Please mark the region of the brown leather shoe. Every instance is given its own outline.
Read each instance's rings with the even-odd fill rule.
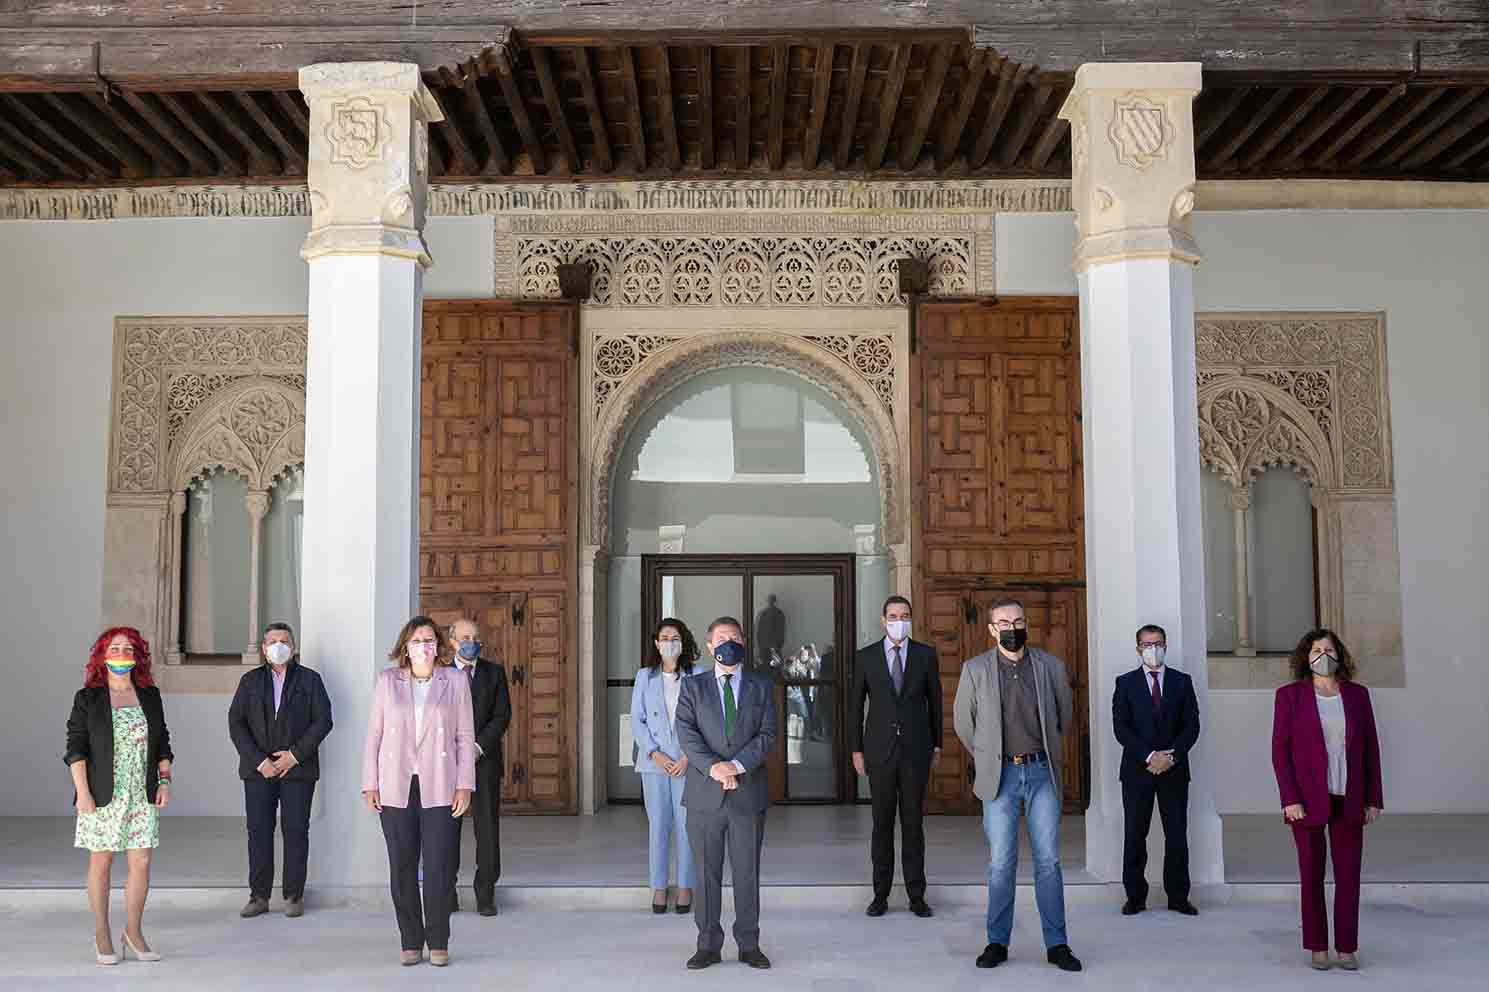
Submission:
[[[242,918],[251,918],[263,915],[268,912],[269,907],[268,900],[255,897],[251,897],[239,913]]]
[[[406,967],[420,964],[422,959],[422,954],[420,950],[402,950],[400,954],[400,964]]]
[[[430,964],[436,967],[446,967],[449,963],[449,953],[447,949],[438,950],[430,949]]]
[[[286,900],[285,907],[285,913],[286,917],[297,918],[304,915],[304,905],[303,898]]]

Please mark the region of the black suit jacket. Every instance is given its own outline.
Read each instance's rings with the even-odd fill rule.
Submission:
[[[78,689],[67,722],[67,739],[64,762],[70,766],[78,761],[86,761],[89,790],[96,805],[101,808],[111,802],[114,775],[112,709],[107,686]],[[159,760],[174,760],[158,687],[136,687],[136,694],[147,722],[148,734],[145,772],[147,798],[153,803],[156,799]]]
[[[266,663],[242,676],[230,706],[228,716],[229,734],[240,757],[239,774],[244,781],[259,778],[258,765],[278,751],[289,750],[299,763],[282,777],[289,780],[315,781],[319,778],[318,747],[333,727],[331,703],[319,673],[292,661],[287,667],[279,712],[274,712],[272,675]]]
[[[1142,667],[1117,677],[1113,700],[1113,716],[1115,736],[1124,749],[1120,767],[1120,781],[1154,783],[1175,776],[1186,782],[1191,778],[1187,755],[1197,742],[1200,732],[1199,706],[1190,675],[1166,666],[1162,678],[1162,705],[1158,720],[1154,719],[1149,678]],[[1152,751],[1174,750],[1175,767],[1161,776],[1156,776],[1146,770],[1147,757]]]
[[[903,747],[922,774],[928,774],[933,749],[942,747],[943,703],[937,652],[929,645],[913,640],[908,641],[902,690],[898,695],[894,691],[883,639],[862,647],[857,653],[852,691],[849,730],[850,751],[863,753],[867,766],[877,766],[891,760],[896,743]],[[868,702],[867,724],[863,711]]]
[[[512,707],[506,673],[502,664],[484,659],[478,659],[471,687],[472,695],[475,741],[482,751],[476,765],[477,778],[500,782],[504,775],[502,739],[512,719]]]

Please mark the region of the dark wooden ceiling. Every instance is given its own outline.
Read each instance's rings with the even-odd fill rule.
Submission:
[[[488,181],[650,178],[1069,178],[1068,128],[1056,116],[1073,77],[972,44],[975,31],[930,30],[919,32],[808,32],[730,37],[548,36],[493,45],[465,62],[426,68],[426,77],[447,118],[432,129],[431,171],[440,180]],[[1208,70],[1194,113],[1200,178],[1352,178],[1489,180],[1489,80],[1469,71],[1437,75],[1417,73]],[[91,83],[0,87],[0,186],[295,180],[305,175],[308,113],[289,75],[211,81],[113,82],[100,73]]]

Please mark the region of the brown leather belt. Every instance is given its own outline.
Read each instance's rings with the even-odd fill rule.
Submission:
[[[1005,755],[1005,761],[1012,764],[1019,765],[1042,762],[1046,761],[1046,752],[1040,751],[1030,753],[1015,755]]]

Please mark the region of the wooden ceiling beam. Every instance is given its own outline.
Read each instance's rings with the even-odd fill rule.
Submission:
[[[1489,146],[1489,128],[1482,127],[1489,112],[1489,98],[1484,98],[1477,108],[1454,126],[1456,128],[1465,121],[1472,122],[1459,138],[1454,140],[1459,140],[1475,128],[1483,129],[1482,135],[1462,148],[1454,151],[1451,157],[1441,163],[1441,168],[1448,170],[1459,169]],[[1445,151],[1453,149],[1454,142],[1450,142],[1442,149]],[[1422,154],[1425,149],[1417,153]]]
[[[837,171],[846,171],[851,167],[853,144],[855,139],[865,80],[872,50],[868,44],[855,44],[852,48],[852,56],[839,133],[832,165]]]
[[[154,164],[156,174],[162,176],[183,176],[189,173],[188,161],[172,147],[170,143],[152,131],[150,125],[145,121],[121,99],[106,100],[95,92],[84,95],[101,114],[107,117],[136,145],[145,151]]]
[[[39,163],[43,160],[50,163],[63,178],[82,180],[85,173],[74,164],[67,161],[33,139],[7,118],[0,105],[0,134],[8,137],[13,144],[7,145],[7,154],[13,156],[19,164],[27,165],[39,179],[55,178]],[[30,162],[23,162],[21,158],[27,158]]]
[[[1423,91],[1411,105],[1360,138],[1356,145],[1352,146],[1348,155],[1340,160],[1342,165],[1351,168],[1358,168],[1370,158],[1373,154],[1425,112],[1448,91],[1440,87]]]
[[[626,104],[626,114],[633,152],[633,169],[638,172],[645,172],[648,167],[648,159],[634,50],[628,46],[623,46],[618,51],[622,83]]]
[[[866,151],[865,166],[868,171],[877,171],[881,166],[899,109],[900,100],[913,48],[908,42],[893,45],[890,65],[887,71],[880,97],[878,125]]]
[[[836,46],[832,42],[817,46],[815,59],[811,110],[804,137],[803,148],[803,169],[812,170],[817,169],[820,158],[821,144],[830,98]]]
[[[1029,72],[1029,67],[1005,60],[1000,67],[996,88],[990,102],[980,131],[968,160],[968,167],[974,170],[981,168],[987,159],[995,139],[1000,131],[1015,92],[1022,86]]]
[[[545,174],[548,170],[546,155],[540,136],[532,121],[516,70],[516,52],[508,44],[500,44],[491,48],[487,54],[494,69],[508,107],[531,163],[535,175]]]
[[[545,105],[558,140],[559,146],[571,175],[577,175],[583,171],[584,161],[578,150],[568,119],[561,92],[551,64],[548,49],[536,48],[529,51],[534,64]]]
[[[1332,140],[1327,147],[1308,163],[1312,168],[1324,168],[1361,133],[1391,106],[1405,96],[1407,88],[1403,83],[1380,91],[1380,96],[1362,115],[1357,118]]]
[[[216,95],[208,91],[201,91],[196,94],[198,99],[224,130],[248,153],[253,171],[262,174],[278,174],[281,170],[279,160],[252,130],[243,126],[238,117],[226,103]]]
[[[281,111],[297,130],[301,138],[308,143],[309,131],[309,123],[307,110],[298,98],[296,92],[283,90],[273,90],[272,96]]]
[[[577,76],[589,118],[594,144],[595,168],[602,173],[608,173],[615,167],[607,129],[607,125],[591,62],[591,51],[586,47],[573,47],[571,51],[575,64]]]
[[[125,102],[188,163],[191,173],[198,175],[207,175],[215,173],[217,168],[210,152],[206,149],[176,121],[168,109],[162,110],[150,95],[124,89],[122,96]]]
[[[1315,87],[1308,92],[1301,101],[1249,151],[1241,163],[1243,167],[1251,168],[1266,159],[1277,146],[1296,129],[1299,125],[1329,93],[1329,87]]]
[[[1224,91],[1217,91],[1217,98],[1221,102],[1212,114],[1208,112],[1204,123],[1197,126],[1194,142],[1194,147],[1197,155],[1203,150],[1211,139],[1254,90],[1252,86],[1242,86]],[[1219,93],[1224,93],[1223,97],[1218,96]]]
[[[789,45],[779,45],[771,47],[772,61],[769,81],[766,144],[767,167],[771,171],[777,171],[782,167],[784,151],[784,129],[790,50]]]
[[[735,51],[735,131],[733,155],[733,167],[735,171],[749,170],[751,163],[750,136],[752,111],[751,98],[752,52],[748,46],[736,46]]]
[[[936,152],[936,162],[938,169],[946,170],[954,158],[967,122],[990,67],[997,68],[1001,66],[1001,59],[991,49],[973,48],[969,57],[963,77],[957,108],[944,126]]]
[[[105,151],[122,165],[122,176],[129,178],[145,177],[154,174],[154,164],[145,150],[137,147],[124,136],[117,133],[115,125],[86,102],[82,95],[45,93],[40,95],[56,115]]]
[[[1000,162],[1005,167],[1011,166],[1016,162],[1045,107],[1053,93],[1055,87],[1048,83],[1042,83],[1037,85],[1032,95],[1026,98],[1010,137],[1003,147]]]
[[[1256,109],[1245,123],[1228,136],[1217,152],[1207,157],[1204,165],[1210,169],[1219,169],[1226,165],[1236,154],[1239,150],[1294,92],[1292,88],[1282,87],[1272,92],[1260,108]]]
[[[1034,147],[1030,157],[1030,164],[1036,171],[1044,168],[1055,150],[1068,131],[1069,122],[1059,116],[1058,112],[1051,115]]]
[[[443,85],[427,87],[439,107],[443,120],[429,125],[431,132],[436,131],[451,149],[454,158],[459,164],[457,171],[450,174],[474,176],[480,172],[482,163],[461,129],[451,96],[453,92],[463,92],[461,80],[448,68],[441,67],[438,73]]]
[[[1367,88],[1361,87],[1337,91],[1329,109],[1318,114],[1316,119],[1300,130],[1285,144],[1274,160],[1276,164],[1285,166],[1297,162],[1302,155],[1335,127],[1372,91]]]
[[[714,129],[713,60],[713,47],[701,44],[694,49],[697,71],[698,113],[698,131],[700,151],[700,168],[707,171],[714,170],[716,157]]]
[[[223,175],[239,176],[248,171],[240,159],[231,153],[206,130],[194,116],[188,103],[189,95],[184,93],[179,94],[162,92],[156,96],[177,119],[217,160],[216,172]]]
[[[668,46],[662,45],[657,48],[658,59],[656,77],[658,97],[658,115],[663,135],[663,147],[664,165],[670,171],[676,172],[680,169],[682,160],[672,82],[672,69]]]
[[[12,111],[26,123],[40,133],[60,150],[82,164],[90,174],[102,179],[119,178],[119,172],[114,167],[104,163],[98,156],[83,148],[27,104],[22,95],[9,95],[5,98]]]
[[[286,134],[284,128],[265,111],[254,94],[244,91],[234,91],[233,96],[246,113],[282,154],[286,173],[306,174],[308,164],[308,143],[302,144],[297,135]]]
[[[467,110],[476,123],[486,147],[486,155],[480,167],[481,175],[500,175],[510,173],[512,165],[511,157],[496,129],[493,117],[479,86],[481,71],[478,63],[473,57],[462,67],[461,80],[461,90]]]
[[[911,129],[908,137],[901,147],[899,161],[900,169],[907,172],[914,169],[920,156],[920,152],[938,106],[951,60],[957,49],[950,45],[941,45],[936,47],[928,69],[923,77],[912,119]]]
[[[1468,109],[1485,93],[1485,87],[1470,87],[1456,94],[1404,137],[1378,162],[1382,165],[1392,165],[1430,138],[1434,137]],[[1402,162],[1403,166],[1408,167],[1421,164],[1436,156],[1443,149],[1438,147],[1434,153],[1420,160],[1414,153]]]

